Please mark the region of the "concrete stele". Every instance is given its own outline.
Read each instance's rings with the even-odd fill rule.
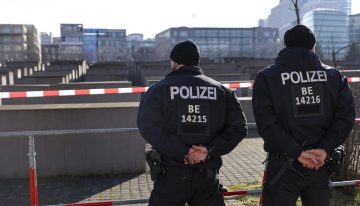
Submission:
[[[1,85],[4,85],[2,86],[7,85],[7,79],[6,75],[2,75],[1,78]]]
[[[27,67],[25,67],[24,70],[24,76],[28,76],[29,75],[28,71],[29,71]]]
[[[22,77],[21,73],[21,69],[17,69],[17,79],[21,79]]]
[[[9,85],[14,85],[14,74],[11,70],[8,74],[9,80]]]

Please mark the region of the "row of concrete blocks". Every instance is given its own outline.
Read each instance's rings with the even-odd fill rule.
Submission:
[[[75,69],[71,70],[71,72],[62,77],[61,83],[68,83],[77,81],[87,74],[87,70],[89,69],[88,65],[84,64],[86,65],[80,65],[79,64],[78,69]]]
[[[41,63],[40,67],[36,66],[33,68],[27,68],[27,67],[20,69],[11,69],[7,70],[1,69],[5,72],[1,76],[1,86],[20,84],[25,84],[42,83],[49,84],[66,83],[78,81],[81,78],[86,75],[87,71],[89,67],[84,61],[83,64],[79,65],[77,69],[73,69],[70,71],[53,71],[49,70],[45,71],[45,65]],[[44,80],[37,80],[42,79]]]
[[[91,175],[114,174],[144,172],[145,170],[144,148],[146,143],[138,131],[127,131],[120,133],[86,134],[75,134],[49,135],[35,136],[36,163],[39,177],[44,177],[62,175]],[[62,104],[34,105],[6,105],[0,107],[0,132],[41,131],[75,130],[90,129],[129,128],[137,128],[136,122],[139,102],[129,102],[125,103],[114,102],[112,103]],[[29,146],[27,136],[17,137],[1,137],[5,135],[0,135],[0,160],[1,165],[0,175],[0,179],[24,178],[28,176],[28,169],[29,165],[28,154]],[[251,123],[254,121],[250,99],[242,99],[241,103],[247,119]],[[248,135],[254,137],[258,136],[255,130],[250,130]]]
[[[28,67],[23,68],[13,69],[1,68],[1,85],[3,86],[10,85],[14,85],[15,83],[15,79],[20,79],[27,76],[31,76],[35,73],[33,72],[44,71],[45,71],[45,64],[39,64],[39,66],[34,66],[34,68],[26,68]]]

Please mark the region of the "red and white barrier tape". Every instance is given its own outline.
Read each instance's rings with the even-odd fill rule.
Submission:
[[[0,98],[20,98],[39,97],[47,97],[68,96],[77,96],[105,94],[112,94],[133,93],[143,93],[149,88],[147,87],[134,87],[132,88],[117,88],[89,89],[67,90],[60,90],[38,91],[30,91],[8,92],[0,92]]]
[[[224,192],[223,195],[224,197],[235,196],[250,195],[256,195],[261,194],[262,189],[255,189],[253,190],[242,190],[234,191]]]
[[[147,91],[149,87],[130,87],[126,88],[112,88],[90,89],[66,90],[60,90],[38,91],[30,91],[8,92],[0,92],[0,99],[17,98],[21,98],[42,97],[46,97],[69,96],[77,96],[107,94],[114,94],[137,93],[143,93]],[[250,82],[227,83],[221,85],[231,89],[246,88],[253,88],[253,81],[249,81]],[[347,82],[360,82],[360,77],[349,77]]]
[[[351,83],[356,82],[360,82],[360,77],[347,77],[348,82]]]
[[[109,201],[93,202],[75,203],[65,204],[51,205],[47,205],[50,206],[105,206],[122,205],[129,205],[143,203],[147,203],[148,201],[148,199],[133,199],[129,200],[121,200]]]
[[[55,206],[108,206],[117,205],[112,203],[114,202],[108,201],[106,202],[96,202],[82,203],[66,204],[60,204]]]
[[[235,83],[231,83],[221,84],[224,86],[231,89],[246,88],[252,88],[253,86],[253,81],[249,81],[251,82],[243,82]]]
[[[130,87],[126,88],[112,88],[90,89],[67,90],[60,90],[38,91],[30,91],[8,92],[0,92],[0,98],[3,99],[20,98],[43,97],[47,97],[70,96],[83,96],[105,94],[114,94],[137,93],[143,93],[147,91],[149,87]],[[238,83],[222,84],[226,87],[231,89],[244,88],[250,88],[253,86],[253,82],[248,82],[244,83],[240,82],[242,83]]]

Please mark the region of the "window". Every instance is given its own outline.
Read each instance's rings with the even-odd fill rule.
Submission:
[[[20,43],[22,39],[21,36],[15,36],[14,40],[16,43]]]
[[[218,30],[208,30],[208,36],[213,37],[218,35]]]
[[[187,37],[188,35],[188,31],[180,31],[180,36],[183,37]]]
[[[10,27],[8,26],[2,26],[1,28],[1,32],[4,32],[9,33],[10,31]]]
[[[4,51],[10,51],[11,50],[10,45],[4,45]]]
[[[233,37],[240,36],[240,31],[236,30],[232,30],[231,33],[232,38]]]
[[[10,36],[4,36],[3,38],[3,42],[8,43],[10,42]]]
[[[14,25],[13,30],[15,33],[19,33],[22,32],[22,27],[20,26],[15,26]]]
[[[13,51],[21,51],[22,50],[21,45],[14,45],[13,49],[15,50]]]

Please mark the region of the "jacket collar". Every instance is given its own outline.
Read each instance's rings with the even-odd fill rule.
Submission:
[[[321,66],[321,62],[318,56],[313,52],[309,50],[301,48],[286,48],[282,50],[281,50],[278,56],[275,61],[276,64],[278,64],[291,68],[295,68],[300,70],[307,69],[313,69],[317,68]]]
[[[182,67],[181,67],[176,70],[171,72],[167,75],[165,76],[168,77],[175,75],[194,75],[192,76],[198,75],[202,75],[204,74],[201,68],[200,68],[196,66],[184,66]]]

